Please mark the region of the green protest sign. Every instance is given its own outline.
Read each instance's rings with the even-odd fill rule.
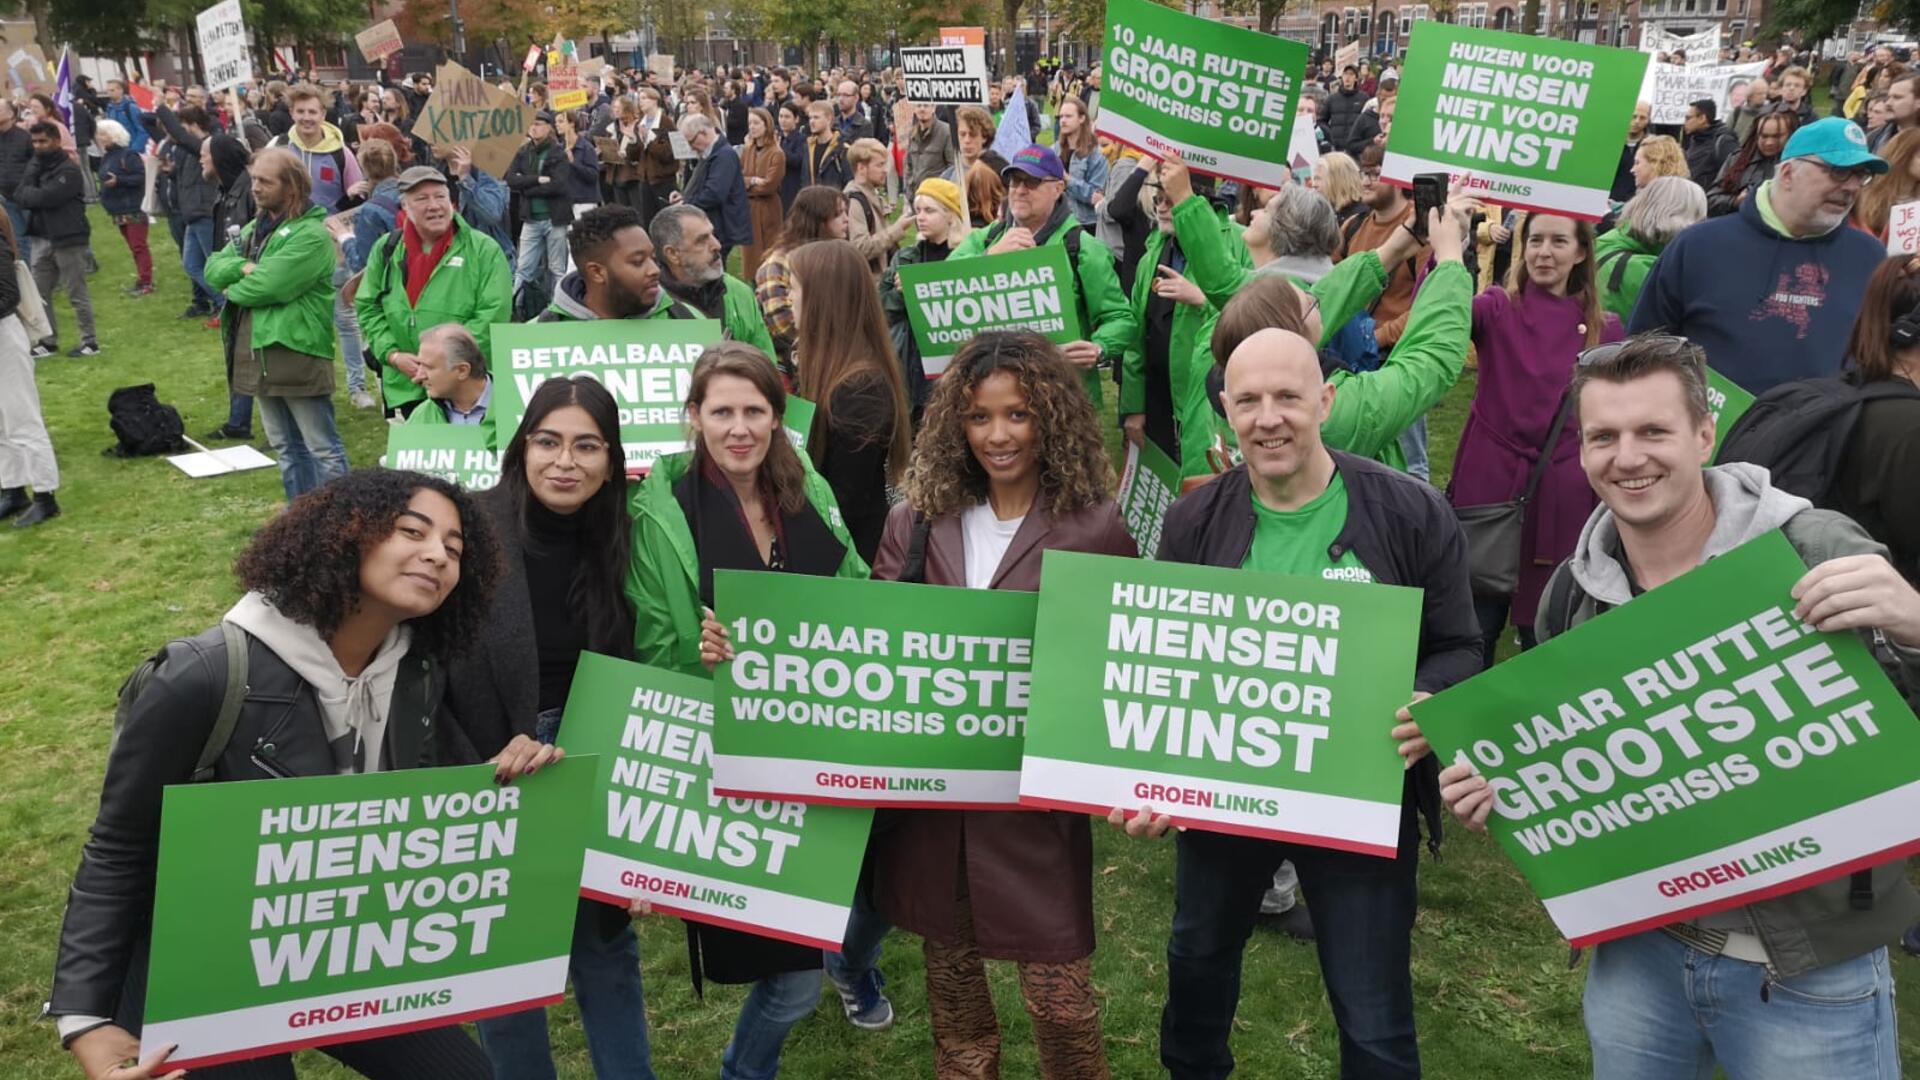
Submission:
[[[1027,805],[1095,812],[1150,804],[1183,826],[1304,843],[1388,857],[1396,853],[1404,776],[1391,734],[1394,713],[1411,698],[1421,612],[1420,590],[1342,580],[1281,576],[1241,570],[1048,551],[1044,557],[1021,799]]]
[[[1381,177],[1404,186],[1419,172],[1471,173],[1469,192],[1489,202],[1595,220],[1603,216],[1648,58],[1645,53],[1431,21],[1414,23]]]
[[[1786,893],[1920,849],[1919,724],[1859,638],[1850,633],[1818,634],[1794,618],[1790,588],[1807,569],[1783,535],[1774,531],[1413,708],[1424,733],[1444,760],[1470,760],[1495,791],[1489,828],[1523,872],[1563,934],[1577,946]]]
[[[1060,345],[1082,339],[1075,282],[1065,248],[1049,245],[1005,254],[900,266],[899,274],[910,323],[929,378],[943,372],[954,354],[978,333],[1003,330],[1031,330]]]
[[[718,796],[710,788],[714,685],[707,680],[583,652],[570,690],[562,722],[562,744],[598,756],[598,772],[579,888],[581,895],[625,907],[633,897],[648,899],[656,910],[703,922],[838,950],[842,941],[871,823],[870,810]]]
[[[715,609],[729,625],[735,658],[715,671],[714,784],[719,791],[843,805],[952,808],[1010,808],[1018,806],[1036,594],[785,574],[720,571],[715,574]]]
[[[503,432],[515,431],[536,388],[548,378],[589,375],[605,384],[618,404],[627,469],[645,472],[657,457],[687,449],[684,404],[694,365],[704,350],[722,340],[721,324],[707,319],[620,319],[494,325],[491,341],[497,428]]]
[[[804,453],[817,409],[814,403],[790,393],[786,399],[786,406],[781,426],[796,449]]]
[[[387,427],[387,452],[382,463],[388,468],[410,470],[440,477],[473,491],[492,489],[499,481],[501,453],[487,446],[487,430],[478,425],[418,424],[394,424]]]
[[[1716,455],[1732,427],[1753,404],[1755,400],[1754,396],[1733,382],[1709,367],[1706,371],[1708,406],[1716,425]]]
[[[1189,15],[1149,0],[1111,0],[1107,5],[1103,77],[1097,131],[1159,159],[1178,151],[1193,170],[1277,188],[1289,181],[1288,150],[1309,51],[1304,43]]]
[[[1129,443],[1123,476],[1120,481],[1117,502],[1124,522],[1143,556],[1150,558],[1158,551],[1163,517],[1180,490],[1180,468],[1150,438],[1138,443]]]
[[[236,783],[174,785],[164,791],[153,913],[150,982],[144,1013],[143,1052],[177,1042],[169,1067],[196,1067],[466,1021],[558,1001],[567,977],[588,794],[584,780],[596,763],[571,759],[502,788],[490,765]]]

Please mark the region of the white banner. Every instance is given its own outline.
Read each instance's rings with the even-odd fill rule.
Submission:
[[[223,0],[197,15],[197,36],[206,71],[208,89],[217,91],[253,81],[254,74],[241,7],[239,0]]]
[[[1639,51],[1650,53],[1683,53],[1688,67],[1711,66],[1719,64],[1721,32],[1717,25],[1690,35],[1680,36],[1654,26],[1643,26]]]
[[[1716,103],[1719,117],[1724,119],[1731,110],[1736,89],[1741,91],[1766,69],[1765,61],[1750,64],[1684,68],[1672,65],[1650,64],[1649,70],[1652,86],[1648,98],[1653,105],[1651,120],[1653,124],[1678,124],[1683,122],[1689,105],[1695,100],[1710,99]],[[1744,92],[1737,95],[1744,101]]]
[[[901,48],[901,65],[905,80],[907,98],[917,104],[988,106],[989,101],[987,65],[983,46],[976,45]]]

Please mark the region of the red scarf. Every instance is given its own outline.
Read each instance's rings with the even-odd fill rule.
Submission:
[[[424,248],[423,239],[409,220],[403,214],[401,221],[403,250],[405,255],[404,277],[410,306],[417,306],[421,294],[434,270],[448,251],[456,231],[452,224],[431,250]]]

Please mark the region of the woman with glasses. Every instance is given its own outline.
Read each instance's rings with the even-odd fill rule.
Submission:
[[[1578,427],[1564,393],[1581,351],[1625,337],[1619,318],[1603,310],[1596,278],[1593,226],[1566,216],[1530,212],[1520,225],[1517,255],[1507,283],[1487,288],[1472,303],[1472,335],[1479,359],[1476,391],[1459,444],[1448,493],[1455,507],[1477,507],[1527,498],[1516,591],[1508,595],[1475,594],[1483,636],[1483,663],[1490,668],[1510,614],[1523,649],[1534,644],[1533,624],[1540,593],[1554,566],[1570,554],[1597,500],[1578,461]],[[1531,479],[1543,454],[1548,462],[1536,483]]]

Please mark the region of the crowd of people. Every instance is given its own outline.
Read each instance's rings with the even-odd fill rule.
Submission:
[[[90,128],[98,160],[34,103],[0,104],[0,241],[32,263],[44,313],[0,280],[0,511],[24,525],[52,517],[59,476],[33,391],[33,358],[52,353],[55,292],[73,304],[83,357],[98,351],[85,279],[93,192],[135,253],[134,299],[152,292],[148,207],[163,207],[196,299],[185,315],[218,327],[232,398],[219,438],[249,438],[256,403],[290,503],[239,558],[244,597],[223,621],[243,631],[252,686],[213,776],[224,781],[492,760],[507,781],[558,755],[561,705],[584,649],[704,677],[733,656],[712,577],[732,568],[1034,591],[1048,549],[1407,585],[1423,590],[1414,703],[1778,526],[1815,563],[1795,591],[1798,616],[1821,630],[1860,630],[1904,687],[1920,669],[1920,259],[1886,256],[1887,209],[1920,183],[1911,76],[1890,137],[1852,119],[1811,117],[1808,72],[1789,51],[1726,120],[1711,98],[1694,103],[1676,139],[1636,108],[1607,222],[1479,204],[1461,190],[1420,221],[1405,190],[1381,178],[1397,73],[1323,64],[1302,100],[1324,154],[1276,189],[1204,176],[1097,135],[1099,71],[1007,78],[987,108],[914,104],[896,74],[778,67],[592,78],[586,109],[543,107],[503,177],[408,134],[431,78],[374,88],[266,85],[237,103],[189,86],[143,114],[113,82]],[[829,984],[856,1028],[892,1025],[879,948],[894,927],[922,939],[936,1076],[998,1076],[1001,1037],[983,961],[1015,963],[1044,1077],[1109,1075],[1090,960],[1096,946],[1091,819],[1071,813],[909,810],[881,815],[842,950],[828,952],[689,921],[696,979],[752,984],[719,1067],[723,1078],[774,1077],[785,1039]],[[1717,1061],[1735,1077],[1899,1075],[1887,944],[1920,918],[1920,901],[1896,863],[1873,870],[1866,904],[1855,876],[1597,946],[1584,1011],[1600,1078],[1701,1075]],[[1437,852],[1445,813],[1482,829],[1492,798],[1469,765],[1438,767],[1408,710],[1378,720],[1408,765],[1395,858],[1191,830],[1178,833],[1160,1058],[1175,1078],[1228,1075],[1242,952],[1263,909],[1317,944],[1346,1077],[1419,1076],[1411,956],[1420,846]],[[169,1076],[159,1053],[136,1065],[142,946],[163,785],[190,780],[229,666],[228,631],[173,642],[110,754],[102,804],[69,898],[49,1012],[90,1080]],[[691,318],[717,320],[726,341],[701,355],[685,403],[690,448],[628,478],[616,402],[592,377],[548,379],[512,428],[494,418],[489,335],[501,322]],[[1053,246],[1066,250],[1084,339],[1056,345],[1030,333],[981,333],[929,380],[909,327],[900,267]],[[1707,370],[1756,395],[1834,375],[1884,387],[1844,437],[1830,486],[1800,495],[1774,486],[1763,463],[1715,464]],[[581,903],[570,970],[598,1076],[652,1076],[633,911]],[[326,1051],[370,1077],[552,1076],[543,1011],[445,1028],[336,1045]],[[349,401],[403,424],[481,425],[503,455],[499,486],[480,496],[414,473],[350,468],[334,419],[338,364]],[[1118,515],[1102,402],[1111,399],[1124,442],[1158,447],[1182,476],[1158,552],[1140,552]],[[1446,489],[1429,485],[1427,415],[1472,368],[1475,388]],[[1519,501],[1525,510],[1517,563],[1484,568],[1462,519]],[[1155,807],[1120,807],[1108,821],[1142,839],[1168,831]],[[818,406],[802,450],[781,431],[794,396]],[[286,1057],[194,1074],[291,1076]],[[168,180],[133,204],[147,167]],[[252,752],[271,723],[278,760]]]

